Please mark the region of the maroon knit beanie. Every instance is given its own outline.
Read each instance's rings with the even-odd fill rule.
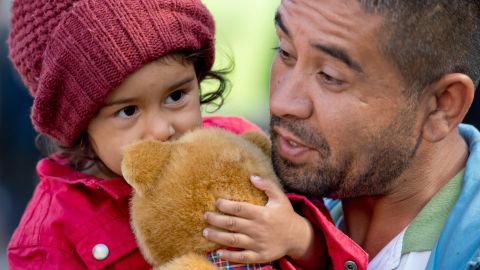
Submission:
[[[203,50],[206,54],[205,60],[195,65],[202,71],[211,70],[214,58],[214,24],[210,13],[199,0],[14,0],[12,8],[11,29],[8,41],[11,59],[34,98],[31,116],[35,129],[54,138],[66,146],[72,146],[93,117],[111,91],[121,84],[124,79],[143,65],[171,52],[183,50],[194,51]]]

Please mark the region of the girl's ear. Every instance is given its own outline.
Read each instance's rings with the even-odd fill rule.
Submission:
[[[242,134],[241,135],[243,138],[253,143],[259,147],[266,155],[270,157],[271,155],[271,144],[270,140],[265,133],[257,131],[249,131]]]
[[[169,160],[172,146],[171,143],[152,140],[147,140],[145,141],[141,141],[128,145],[124,150],[124,154],[121,168],[123,176],[128,183],[132,186],[136,193],[143,196],[151,189],[163,170]]]

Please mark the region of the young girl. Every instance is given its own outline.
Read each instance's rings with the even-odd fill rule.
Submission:
[[[123,146],[138,140],[150,138],[164,141],[176,139],[186,132],[201,126],[218,126],[236,133],[258,128],[243,119],[232,117],[201,117],[201,105],[215,102],[222,103],[225,84],[220,74],[210,71],[214,58],[214,25],[212,17],[198,0],[104,0],[100,1],[90,0],[39,1],[15,0],[13,4],[11,31],[8,42],[12,60],[34,98],[31,116],[35,129],[58,145],[56,152],[38,163],[37,168],[40,181],[8,247],[9,269],[146,269],[150,268],[139,252],[129,222],[129,201],[131,189],[121,176],[120,166]],[[260,256],[246,257],[240,253],[242,261],[254,263],[277,259],[287,254],[301,263],[308,261],[312,266],[313,228],[306,220],[295,213],[285,195],[277,188],[255,180],[258,186],[266,191],[276,203],[275,208],[263,207],[274,219],[288,225],[268,230],[259,238],[252,236],[252,241],[263,240],[259,246],[251,246],[252,251]],[[221,81],[215,92],[203,93],[199,88],[199,83],[208,77]],[[223,237],[210,228],[205,230],[205,235],[221,243]],[[205,218],[214,224],[216,219],[208,212]],[[231,245],[248,249],[241,241]],[[287,241],[267,241],[281,238],[288,235]],[[220,253],[220,257],[239,253],[229,253]]]

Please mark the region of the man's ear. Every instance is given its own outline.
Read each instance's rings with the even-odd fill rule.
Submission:
[[[473,100],[474,94],[474,84],[471,78],[464,74],[460,73],[451,73],[445,75],[428,87],[427,92],[428,97],[427,104],[427,118],[422,130],[424,139],[431,142],[436,142],[441,140],[447,136],[453,129],[455,129],[465,116]]]
[[[267,135],[262,132],[256,131],[249,131],[242,134],[240,135],[244,138],[258,146],[266,155],[270,157],[271,155],[271,144],[270,140],[267,136]]]
[[[124,150],[124,154],[121,168],[123,176],[128,183],[132,186],[135,191],[141,195],[145,195],[152,187],[152,186],[158,178],[169,160],[172,146],[171,143],[152,140],[147,140],[145,141],[141,141],[128,145]]]

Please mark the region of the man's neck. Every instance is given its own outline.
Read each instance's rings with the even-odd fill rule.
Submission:
[[[458,133],[452,133],[444,141],[433,144],[424,143],[419,149],[409,168],[399,177],[394,188],[387,195],[352,198],[342,200],[346,228],[349,236],[366,250],[371,259],[410,223],[433,196],[465,166],[468,150],[466,143]]]

